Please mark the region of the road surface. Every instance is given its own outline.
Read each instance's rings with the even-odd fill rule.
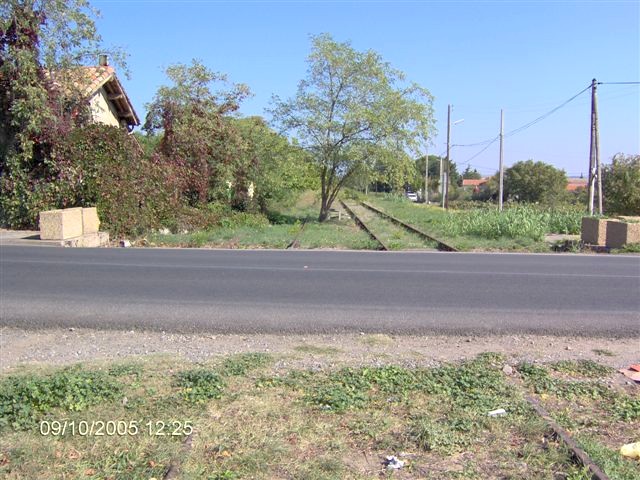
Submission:
[[[640,335],[640,257],[607,255],[540,255],[421,252],[254,251],[175,249],[74,249],[2,246],[0,250],[0,325],[26,327],[83,327],[109,329],[148,329],[181,332],[280,332],[317,333],[341,331],[403,333],[532,333],[613,336]]]

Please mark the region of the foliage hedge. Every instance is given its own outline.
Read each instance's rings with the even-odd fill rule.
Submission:
[[[96,206],[104,227],[114,235],[138,234],[149,229],[157,228],[170,222],[180,208],[179,188],[181,180],[179,166],[165,164],[154,157],[146,158],[135,138],[118,128],[99,124],[95,124],[73,130],[60,145],[57,154],[63,207],[84,206]]]

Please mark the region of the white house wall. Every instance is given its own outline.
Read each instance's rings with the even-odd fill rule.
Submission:
[[[118,119],[117,114],[111,103],[107,99],[107,95],[103,87],[90,99],[90,106],[92,113],[93,120],[98,123],[102,123],[111,126],[120,127],[121,125]]]

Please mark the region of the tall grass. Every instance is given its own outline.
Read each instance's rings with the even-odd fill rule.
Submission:
[[[576,208],[562,207],[553,209],[532,205],[515,205],[507,207],[502,213],[495,209],[480,209],[456,211],[452,211],[443,227],[447,235],[454,236],[471,235],[484,238],[495,239],[503,237],[510,238],[518,238],[525,237],[538,241],[543,240],[545,234],[553,233],[566,234],[580,234],[581,220],[584,213]]]

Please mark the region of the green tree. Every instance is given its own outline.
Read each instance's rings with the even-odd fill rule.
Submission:
[[[338,43],[328,34],[312,37],[312,51],[308,58],[308,75],[300,82],[296,96],[285,101],[275,97],[272,112],[275,123],[284,131],[292,132],[299,139],[300,145],[308,151],[319,172],[321,195],[320,221],[326,220],[331,205],[346,182],[366,165],[374,162],[382,150],[401,154],[410,150],[417,151],[419,146],[427,140],[433,129],[432,98],[427,90],[413,83],[407,85],[403,73],[394,69],[373,51],[358,52],[348,43]]]
[[[465,169],[462,175],[462,179],[474,179],[478,180],[482,178],[482,175],[474,168],[472,171],[470,166],[468,165]]]
[[[640,215],[640,155],[632,155],[616,154],[613,158],[611,164],[606,166],[603,170],[603,190],[604,208],[607,213],[622,215]]]
[[[271,202],[282,200],[300,190],[313,188],[317,186],[317,178],[312,166],[307,159],[308,153],[297,145],[291,142],[285,137],[271,129],[261,117],[250,117],[234,120],[233,124],[239,131],[245,143],[244,154],[246,158],[242,163],[249,166],[246,179],[253,185],[253,200],[263,212],[267,212]]]
[[[429,155],[428,158],[429,166],[429,170],[428,174],[429,178],[429,183],[430,199],[431,197],[431,192],[437,191],[440,183],[440,167],[441,157],[434,155]],[[426,158],[424,155],[416,159],[414,165],[414,171],[410,185],[411,189],[414,191],[424,191],[425,164]]]
[[[191,203],[203,205],[213,200],[229,200],[230,188],[242,195],[246,195],[248,184],[246,177],[248,166],[240,163],[244,146],[241,136],[233,125],[229,115],[238,110],[241,101],[250,94],[248,87],[242,84],[229,84],[225,75],[212,71],[194,59],[190,65],[178,64],[167,67],[166,73],[171,82],[170,86],[160,86],[151,104],[147,105],[148,112],[143,129],[151,135],[161,132],[162,138],[159,144],[159,152],[164,159],[178,165],[186,165],[191,171],[186,183],[185,196],[189,198]]]
[[[104,49],[94,23],[95,13],[84,0],[8,0],[0,4],[0,223],[15,227],[34,227],[39,210],[52,207],[64,200],[59,197],[54,149],[56,144],[74,127],[87,121],[88,104],[73,83],[73,67],[80,65],[91,56]]]
[[[561,200],[566,197],[566,187],[568,182],[565,172],[543,162],[535,162],[532,160],[518,162],[505,170],[504,179],[504,186],[505,200],[507,198],[524,202],[537,202],[550,204]]]

